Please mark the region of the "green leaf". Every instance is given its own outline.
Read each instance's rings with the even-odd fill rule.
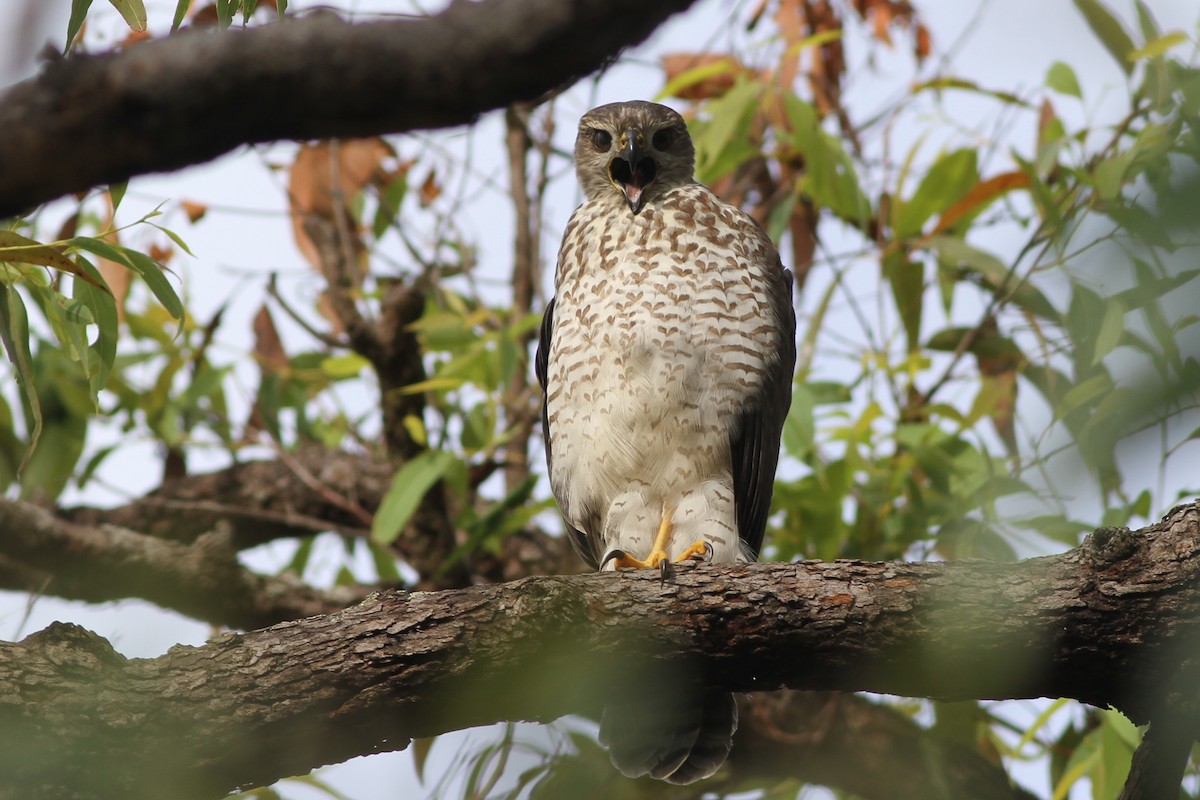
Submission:
[[[898,250],[894,250],[884,258],[883,267],[884,274],[891,287],[894,301],[898,310],[905,330],[908,352],[916,352],[920,345],[920,332],[923,313],[924,277],[923,265],[918,261],[909,260]]]
[[[371,536],[374,541],[384,544],[393,542],[406,525],[431,487],[438,482],[456,460],[455,454],[444,451],[425,451],[406,463],[395,476],[374,517]]]
[[[1101,199],[1111,201],[1119,196],[1137,152],[1134,147],[1118,152],[1097,164],[1092,175],[1094,184]]]
[[[370,366],[370,361],[356,353],[348,353],[343,355],[325,358],[321,363],[321,369],[331,380],[342,380],[357,377],[366,368]]]
[[[216,0],[215,6],[218,19],[218,24],[221,29],[229,28],[237,7],[240,3],[240,0]]]
[[[1004,103],[1028,108],[1031,104],[1016,95],[1009,92],[988,89],[972,81],[959,78],[943,77],[916,84],[911,91],[912,95],[928,90],[939,92],[946,89],[956,89],[979,94],[997,99]]]
[[[821,121],[812,105],[789,93],[784,96],[784,107],[791,130],[791,136],[786,139],[804,156],[806,169],[801,188],[819,204],[828,208],[851,224],[864,222],[871,215],[871,205],[861,188],[855,165],[838,138],[830,135],[821,128]]]
[[[1021,520],[1019,524],[1037,531],[1045,536],[1073,547],[1079,545],[1079,534],[1092,531],[1092,526],[1057,515],[1046,515]]]
[[[784,423],[782,438],[785,451],[794,457],[803,460],[811,451],[815,442],[816,428],[814,415],[815,399],[813,393],[806,384],[800,384],[793,388],[791,406]]]
[[[121,249],[125,254],[132,269],[140,275],[149,287],[155,296],[172,317],[178,320],[183,320],[184,310],[181,301],[165,276],[163,268],[156,262],[148,256],[136,250],[130,248],[122,247]]]
[[[708,103],[709,121],[694,125],[693,135],[697,157],[697,175],[707,183],[725,175],[758,151],[748,140],[749,119],[758,104],[763,88],[759,83],[739,79],[728,92]]]
[[[71,7],[71,11],[68,23],[66,43],[64,49],[64,53],[68,52],[78,33],[81,28],[91,4],[93,0],[72,0]]]
[[[1161,56],[1176,46],[1190,41],[1188,36],[1178,31],[1174,31],[1152,41],[1130,53],[1128,57],[1131,61],[1146,60]]]
[[[1092,734],[1098,736],[1098,757],[1087,774],[1092,783],[1093,797],[1104,798],[1116,798],[1120,793],[1130,770],[1132,755],[1140,738],[1133,724],[1119,712],[1111,709],[1100,712],[1103,724]]]
[[[1105,302],[1105,312],[1097,333],[1092,358],[1092,365],[1097,364],[1120,343],[1124,329],[1126,310],[1123,304],[1115,298],[1111,298]]]
[[[1142,0],[1136,0],[1135,5],[1138,17],[1139,26],[1143,40],[1148,42],[1157,39],[1161,36],[1161,31],[1151,11]]]
[[[126,180],[122,182],[111,184],[108,188],[113,207],[114,213],[119,206],[126,192],[128,184]]]
[[[1011,293],[1013,302],[1025,311],[1052,320],[1057,320],[1058,315],[1053,306],[1040,290],[1027,282],[1021,282],[1008,266],[992,255],[967,244],[962,238],[940,235],[929,237],[928,245],[938,253],[939,258],[946,266],[965,269],[979,275],[992,290],[1007,295]]]
[[[894,224],[897,238],[905,238],[919,234],[924,224],[934,215],[942,212],[964,197],[979,180],[976,151],[969,147],[945,154],[936,161],[926,174],[911,198],[899,205]]]
[[[12,231],[0,231],[0,262],[35,264],[53,268],[76,276],[92,283],[99,288],[108,290],[107,285],[95,270],[89,272],[81,267],[72,259],[62,252],[60,247],[42,244]]]
[[[65,242],[68,246],[88,251],[98,256],[123,265],[141,276],[154,295],[173,318],[182,320],[184,311],[181,301],[165,277],[163,268],[148,256],[136,250],[90,237],[75,237]]]
[[[170,229],[148,220],[143,220],[148,224],[154,227],[169,237],[181,250],[194,258],[194,254],[180,236]]]
[[[146,30],[147,22],[147,14],[142,0],[110,0],[111,5],[116,8],[132,31],[142,32]]]
[[[1082,99],[1082,92],[1075,72],[1070,66],[1060,61],[1056,61],[1052,64],[1047,73],[1045,83],[1048,88],[1061,94],[1072,96]]]
[[[89,376],[94,398],[106,386],[108,377],[115,362],[119,332],[119,318],[115,300],[110,292],[97,288],[92,282],[75,281],[73,287],[73,296],[89,308],[98,330],[97,338],[93,346],[96,355],[95,370]],[[76,261],[80,269],[98,281],[102,277],[93,265],[81,256],[77,256]]]
[[[1098,746],[1095,735],[1089,734],[1078,745],[1067,762],[1062,775],[1054,788],[1051,800],[1066,800],[1073,785],[1090,772],[1095,764],[1099,759]]]
[[[30,335],[25,307],[15,288],[0,281],[0,339],[3,343],[16,372],[16,378],[30,409],[32,425],[29,434],[28,446],[17,469],[18,475],[23,473],[37,447],[43,428],[42,411],[33,378],[33,362],[29,344]]]
[[[529,475],[501,501],[490,508],[477,519],[466,526],[468,536],[439,566],[434,577],[441,577],[468,555],[479,550],[489,539],[502,537],[518,528],[543,509],[530,505],[530,499],[539,479],[537,475]]]
[[[1054,415],[1056,419],[1061,419],[1077,409],[1082,407],[1112,390],[1112,380],[1106,373],[1102,373],[1076,385],[1066,392],[1060,403],[1054,407]]]
[[[190,6],[191,0],[178,0],[174,14],[171,29],[172,33],[176,32],[185,18]]]
[[[97,452],[92,455],[83,468],[74,478],[74,483],[80,490],[84,489],[104,460],[120,446],[119,444],[112,444],[99,449]]]
[[[397,584],[403,583],[403,578],[397,567],[395,556],[386,546],[369,539],[359,540],[366,546],[379,579],[382,582]]]
[[[1075,6],[1083,15],[1089,26],[1103,45],[1108,50],[1124,73],[1128,76],[1132,70],[1130,55],[1134,50],[1132,39],[1118,18],[1099,0],[1074,0]]]

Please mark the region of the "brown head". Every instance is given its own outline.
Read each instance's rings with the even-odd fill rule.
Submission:
[[[693,182],[695,151],[684,120],[676,111],[660,104],[643,101],[629,101],[604,105],[587,112],[581,119],[575,149],[576,170],[581,187],[589,200],[610,197],[615,201],[625,203],[635,215],[647,204],[671,189]]]

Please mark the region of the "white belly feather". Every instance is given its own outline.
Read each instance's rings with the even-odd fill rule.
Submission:
[[[774,352],[773,326],[766,324],[772,311],[765,305],[761,253],[736,252],[682,224],[675,214],[647,209],[638,217],[590,214],[586,204],[576,211],[560,259],[547,397],[553,458],[551,482],[567,520],[577,529],[602,538],[605,551],[618,548],[645,558],[664,514],[670,514],[675,531],[667,552],[673,558],[698,539],[712,544],[714,562],[740,559],[729,449],[730,438],[743,410],[756,398],[766,366],[763,354]],[[671,240],[670,253],[644,243]]]

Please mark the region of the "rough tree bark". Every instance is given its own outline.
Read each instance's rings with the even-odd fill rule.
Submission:
[[[849,561],[680,568],[668,581],[643,572],[526,579],[507,584],[432,593],[381,593],[348,610],[242,634],[224,634],[202,647],[177,647],[158,659],[125,660],[98,636],[62,623],[0,649],[0,779],[29,797],[154,796],[165,785],[194,788],[196,798],[263,782],[364,753],[405,747],[410,738],[501,720],[549,720],[570,712],[593,712],[608,691],[653,692],[690,682],[753,693],[782,687],[877,692],[946,699],[1066,697],[1121,709],[1137,723],[1170,715],[1195,719],[1200,659],[1200,505],[1178,507],[1163,522],[1139,531],[1100,529],[1068,554],[1019,562],[871,563]]]
[[[518,100],[529,100],[596,69],[624,47],[640,42],[670,15],[689,6],[693,0],[502,0],[484,3],[458,1],[439,15],[406,21],[349,26],[328,13],[248,31],[194,31],[136,46],[118,53],[52,62],[36,78],[14,86],[0,100],[0,219],[73,191],[206,161],[243,144],[288,139],[364,136],[467,124],[479,114]]]

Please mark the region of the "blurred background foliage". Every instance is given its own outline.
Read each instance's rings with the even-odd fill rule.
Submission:
[[[1039,87],[986,86],[955,76],[916,6],[890,0],[765,0],[737,7],[737,49],[676,53],[663,58],[660,98],[686,114],[696,142],[699,178],[755,216],[779,244],[799,288],[799,362],[764,559],[1014,559],[1069,549],[1096,525],[1143,525],[1195,492],[1198,412],[1196,210],[1200,205],[1200,80],[1196,33],[1162,28],[1143,1],[1123,16],[1096,0],[1075,0],[1081,18],[1123,74],[1119,116],[1098,121],[1073,64],[1056,61]],[[202,259],[188,261],[188,230],[209,212],[204,203],[170,198],[132,223],[116,224],[126,187],[110,186],[0,224],[0,327],[13,391],[0,392],[0,482],[8,496],[52,506],[86,497],[93,480],[119,491],[121,478],[105,465],[133,440],[157,443],[163,484],[206,467],[280,455],[306,445],[376,454],[397,468],[391,488],[370,512],[369,537],[333,537],[346,551],[338,582],[450,586],[481,579],[478,565],[500,557],[512,536],[556,536],[559,528],[542,474],[537,390],[528,365],[559,232],[547,227],[546,196],[551,185],[573,180],[569,160],[573,123],[552,98],[508,109],[505,136],[515,230],[511,274],[500,281],[476,274],[480,250],[500,241],[486,231],[463,228],[458,210],[481,174],[453,153],[415,137],[310,143],[262,154],[279,177],[308,276],[262,271],[227,281],[230,299],[254,283],[264,298],[241,350],[222,343],[224,305],[204,319],[191,313],[175,269],[209,270]],[[1005,704],[955,704],[885,700],[907,716],[1009,769],[1044,769],[1053,796],[1117,797],[1140,733],[1118,713],[1058,701],[1015,716]],[[519,725],[462,754],[453,771],[427,778],[426,790],[439,797],[453,772],[463,796],[695,797],[695,791],[627,781],[612,773],[589,728],[567,721],[550,737],[523,736]],[[846,47],[909,52],[899,91],[868,113],[852,101]],[[266,2],[182,2],[170,18],[171,27],[267,25],[297,9]],[[66,50],[134,46],[149,35],[140,0],[113,1],[133,32],[123,41],[92,42],[88,3],[74,3]],[[398,542],[430,531],[421,514],[438,516],[449,537],[434,561],[415,562]],[[756,791],[755,798],[797,797],[802,784],[726,785],[717,777],[708,792]],[[280,568],[308,575],[311,535]],[[363,325],[409,344],[368,346]],[[413,748],[420,769],[431,744]]]

